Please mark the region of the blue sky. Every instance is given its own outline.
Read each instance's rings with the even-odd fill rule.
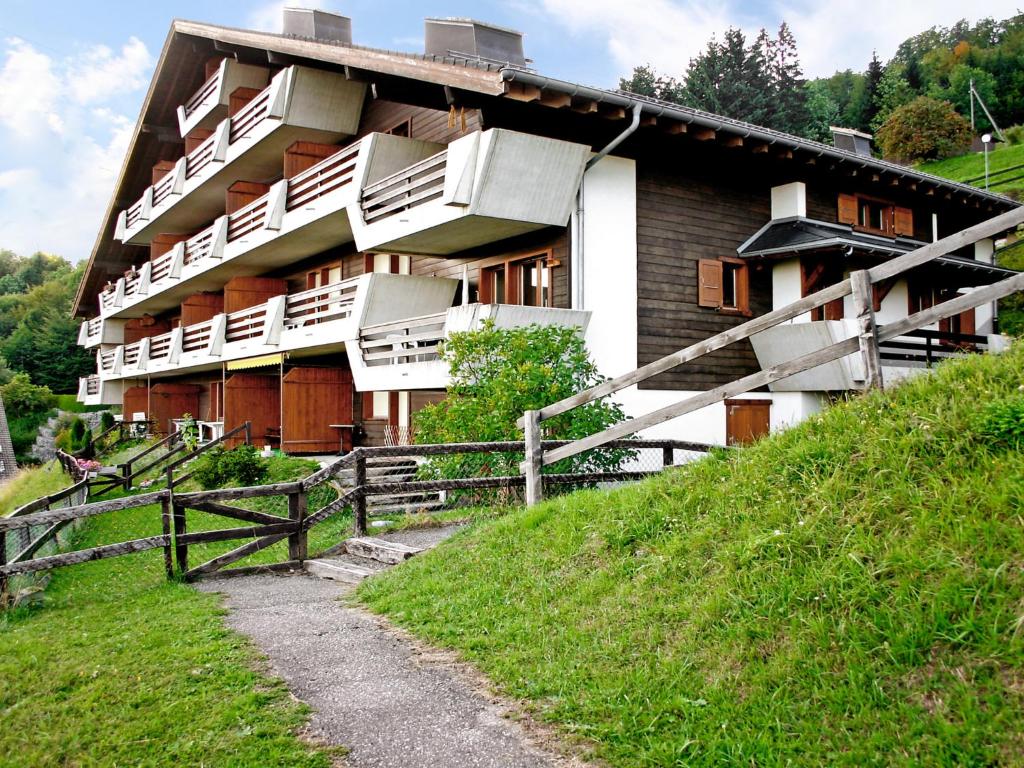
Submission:
[[[269,0],[86,2],[67,0],[0,0],[0,247],[26,254],[41,248],[77,261],[89,254],[155,63],[173,17],[278,31],[282,1]],[[903,38],[936,24],[949,25],[964,15],[1005,17],[1015,13],[1019,0],[994,0],[967,8],[960,0],[933,0],[929,4],[899,0],[761,0],[752,3],[720,0],[428,0],[419,2],[379,0],[297,0],[289,4],[328,8],[352,17],[354,42],[375,47],[417,51],[422,47],[424,16],[470,16],[523,30],[527,54],[544,74],[593,85],[612,86],[636,64],[653,63],[659,70],[678,75],[712,35],[734,25],[753,33],[762,26],[774,29],[785,18],[795,32],[806,74],[815,76],[846,68],[863,69],[874,48],[886,60]]]

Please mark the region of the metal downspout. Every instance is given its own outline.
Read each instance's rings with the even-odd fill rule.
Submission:
[[[632,105],[632,119],[630,125],[625,129],[587,162],[576,196],[576,204],[572,219],[570,268],[573,291],[573,309],[585,310],[584,303],[584,242],[583,238],[584,226],[584,190],[586,173],[631,135],[639,126],[643,106],[637,102]]]

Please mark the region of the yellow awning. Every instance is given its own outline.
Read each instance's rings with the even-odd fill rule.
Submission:
[[[283,354],[277,353],[239,360],[231,361],[226,364],[226,370],[230,371],[243,370],[272,366],[279,366],[283,361]]]

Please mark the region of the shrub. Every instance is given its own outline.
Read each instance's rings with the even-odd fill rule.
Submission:
[[[922,96],[894,110],[876,134],[876,140],[886,157],[903,162],[915,162],[945,158],[964,153],[970,146],[972,135],[970,124],[956,112],[950,103]]]
[[[1017,145],[1024,144],[1024,125],[1019,124],[1011,126],[1003,131],[1006,140],[1009,145]]]
[[[604,381],[590,357],[576,328],[534,325],[510,329],[497,329],[491,320],[477,330],[452,334],[442,347],[441,357],[449,366],[451,378],[446,399],[417,412],[415,438],[418,444],[523,440],[523,433],[515,424],[526,410],[536,410]],[[603,399],[544,422],[545,439],[577,439],[602,430],[626,418],[619,405]],[[471,454],[434,459],[420,471],[426,476],[466,477],[488,475],[517,474],[522,452],[515,453]],[[547,472],[614,471],[635,455],[633,451],[604,449],[577,456],[546,468]]]
[[[110,429],[115,425],[116,421],[113,414],[109,411],[104,411],[101,415],[99,428],[102,433]]]
[[[24,416],[49,410],[55,406],[56,398],[48,387],[34,385],[26,373],[18,373],[6,384],[0,387],[0,395],[3,399],[7,412],[16,416]]]
[[[1024,449],[1024,395],[991,403],[982,410],[978,432],[989,445],[998,448],[1006,448],[1016,450]]]
[[[203,454],[196,462],[193,476],[205,491],[232,485],[247,486],[258,484],[267,474],[267,463],[252,445],[243,445],[227,451],[220,445]]]

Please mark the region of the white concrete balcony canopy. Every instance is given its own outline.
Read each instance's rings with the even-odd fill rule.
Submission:
[[[86,349],[90,349],[109,344],[122,344],[124,337],[124,322],[97,317],[84,321],[81,325],[78,338],[78,344]]]
[[[283,151],[297,140],[325,143],[335,143],[357,132],[366,90],[366,84],[347,80],[343,74],[293,65],[277,73],[266,88],[234,116],[220,121],[212,136],[187,156],[179,160],[175,169],[145,191],[141,199],[119,215],[115,237],[125,243],[145,245],[158,233],[190,232],[208,223],[213,213],[224,210],[224,196],[228,187],[237,180],[273,178],[281,174]]]
[[[589,146],[501,129],[491,129],[461,137],[431,157],[378,180],[363,176],[361,202],[349,209],[356,245],[360,250],[445,255],[548,226],[566,226],[590,151]]]
[[[227,116],[231,93],[240,87],[262,89],[268,85],[270,73],[266,67],[244,64],[230,58],[224,58],[216,71],[184,104],[178,106],[177,113],[180,134],[183,138],[196,128],[212,128]]]
[[[425,313],[390,322],[366,323],[360,328],[359,341],[346,345],[357,391],[380,391],[422,389],[445,389],[451,380],[447,363],[439,359],[439,345],[454,332],[479,329],[485,320],[492,319],[498,328],[515,328],[533,324],[550,326],[575,327],[582,337],[589,323],[590,311],[490,304],[472,304],[449,308],[445,312]]]

